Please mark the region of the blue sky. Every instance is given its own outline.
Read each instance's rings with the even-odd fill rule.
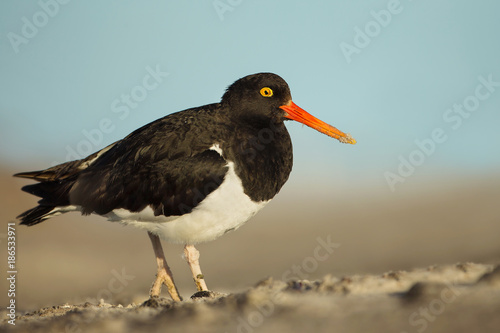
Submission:
[[[452,0],[432,1],[284,1],[243,0],[155,1],[41,1],[1,1],[0,6],[0,158],[2,166],[21,171],[48,167],[54,163],[76,158],[79,153],[93,152],[123,137],[138,127],[172,112],[218,101],[228,85],[247,74],[268,71],[281,75],[290,85],[294,101],[310,113],[352,135],[359,143],[353,146],[342,144],[298,123],[287,122],[293,140],[296,178],[330,186],[354,183],[382,186],[387,192],[392,188],[451,174],[486,174],[500,168],[500,42],[498,38],[500,2]]]

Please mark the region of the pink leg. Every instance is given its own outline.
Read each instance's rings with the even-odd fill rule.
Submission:
[[[156,258],[158,269],[155,280],[150,291],[150,297],[158,297],[160,296],[162,284],[165,284],[171,297],[175,301],[182,301],[174,282],[172,273],[167,263],[165,258],[160,240],[158,236],[150,232],[147,232],[150,238],[152,243]]]
[[[197,287],[197,291],[208,291],[206,283],[199,264],[199,251],[192,245],[185,245],[184,252],[185,258],[192,272],[193,278]]]

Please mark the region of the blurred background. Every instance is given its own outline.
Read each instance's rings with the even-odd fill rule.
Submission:
[[[499,3],[493,0],[476,2],[462,0],[424,1],[263,1],[207,0],[192,2],[142,1],[69,1],[43,0],[39,2],[2,1],[0,5],[0,133],[0,219],[6,223],[36,204],[36,198],[19,191],[28,181],[12,178],[12,173],[40,169],[85,156],[121,138],[140,126],[173,112],[219,101],[226,87],[242,76],[265,71],[277,73],[289,83],[295,103],[315,116],[352,135],[359,143],[346,146],[297,123],[286,123],[294,144],[294,169],[290,179],[273,202],[242,228],[211,243],[200,244],[201,262],[209,288],[220,291],[239,291],[269,276],[317,279],[327,274],[341,275],[387,272],[437,264],[472,261],[489,263],[500,260],[500,74]],[[17,226],[18,306],[22,310],[62,303],[99,299],[122,303],[145,300],[156,270],[153,252],[146,233],[97,218],[66,214],[30,228]],[[184,297],[195,292],[188,267],[181,258],[182,246],[164,244],[166,255]],[[322,261],[315,257],[315,248],[329,240],[337,245]],[[0,231],[2,267],[6,261],[6,225]],[[7,304],[5,284],[0,285],[0,306]]]

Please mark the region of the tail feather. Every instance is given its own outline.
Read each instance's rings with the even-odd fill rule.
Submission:
[[[45,171],[30,171],[32,172],[27,172],[17,173],[12,176],[22,178],[33,179],[39,181],[43,181],[47,179],[49,177],[43,176],[44,172]]]
[[[44,182],[33,184],[27,185],[21,188],[23,191],[42,198],[38,203],[48,205],[55,206],[65,206],[70,204],[69,199],[69,191],[73,185],[72,181],[59,182],[57,181],[52,181],[50,182]]]
[[[72,161],[57,165],[53,167],[44,170],[25,172],[17,173],[13,175],[15,177],[31,179],[41,182],[46,182],[67,179],[78,174],[81,170],[85,168],[85,161],[90,158],[97,154],[93,154],[84,160],[80,160]]]
[[[73,163],[69,162],[61,166],[45,170],[20,173],[13,175],[17,177],[32,179],[40,182],[22,187],[23,191],[41,198],[38,202],[38,206],[26,211],[17,217],[21,222],[22,225],[32,226],[52,217],[74,209],[68,209],[70,206],[69,193],[77,177],[77,172],[69,170],[63,166]]]
[[[91,165],[102,155],[112,148],[117,143],[114,143],[101,150],[83,159],[68,162],[43,170],[17,173],[13,175],[17,177],[30,179],[40,182],[38,183],[25,186],[21,189],[26,192],[41,198],[38,202],[39,206],[26,211],[17,217],[21,220],[21,224],[30,226],[41,222],[51,217],[70,211],[78,210],[78,208],[70,204],[69,193],[80,173]]]
[[[26,211],[17,217],[17,218],[21,220],[20,224],[30,226],[37,224],[53,216],[58,211],[54,211],[56,207],[54,206],[45,206],[41,205]]]

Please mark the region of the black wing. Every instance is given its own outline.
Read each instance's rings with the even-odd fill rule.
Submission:
[[[156,215],[163,215],[168,216],[188,213],[209,194],[220,186],[227,171],[226,162],[216,151],[207,149],[193,156],[178,157],[172,160],[162,159],[145,163],[132,160],[126,161],[122,164],[118,163],[109,164],[96,168],[90,168],[81,173],[71,190],[69,196],[71,205],[80,205],[84,214],[94,213],[105,214],[117,208],[123,208],[137,213],[150,205]]]
[[[18,174],[16,176],[38,180],[41,183],[26,186],[23,190],[41,197],[39,208],[54,207],[65,205],[81,205],[83,214],[105,214],[120,207],[135,212],[150,206],[156,215],[181,215],[189,212],[210,193],[220,186],[227,171],[227,163],[217,151],[210,149],[216,142],[221,133],[211,133],[208,128],[224,130],[224,126],[209,126],[218,119],[213,114],[218,105],[214,104],[201,108],[191,109],[172,114],[142,127],[125,138],[82,160],[70,162],[45,170]]]
[[[123,208],[136,213],[150,205],[156,215],[181,215],[189,212],[210,193],[220,186],[227,171],[227,163],[217,151],[210,149],[217,142],[216,133],[207,132],[207,124],[214,121],[209,109],[192,109],[173,114],[140,128],[116,144],[100,156],[79,174],[69,194],[70,204],[82,206],[83,214],[93,213],[105,214],[116,208]]]

